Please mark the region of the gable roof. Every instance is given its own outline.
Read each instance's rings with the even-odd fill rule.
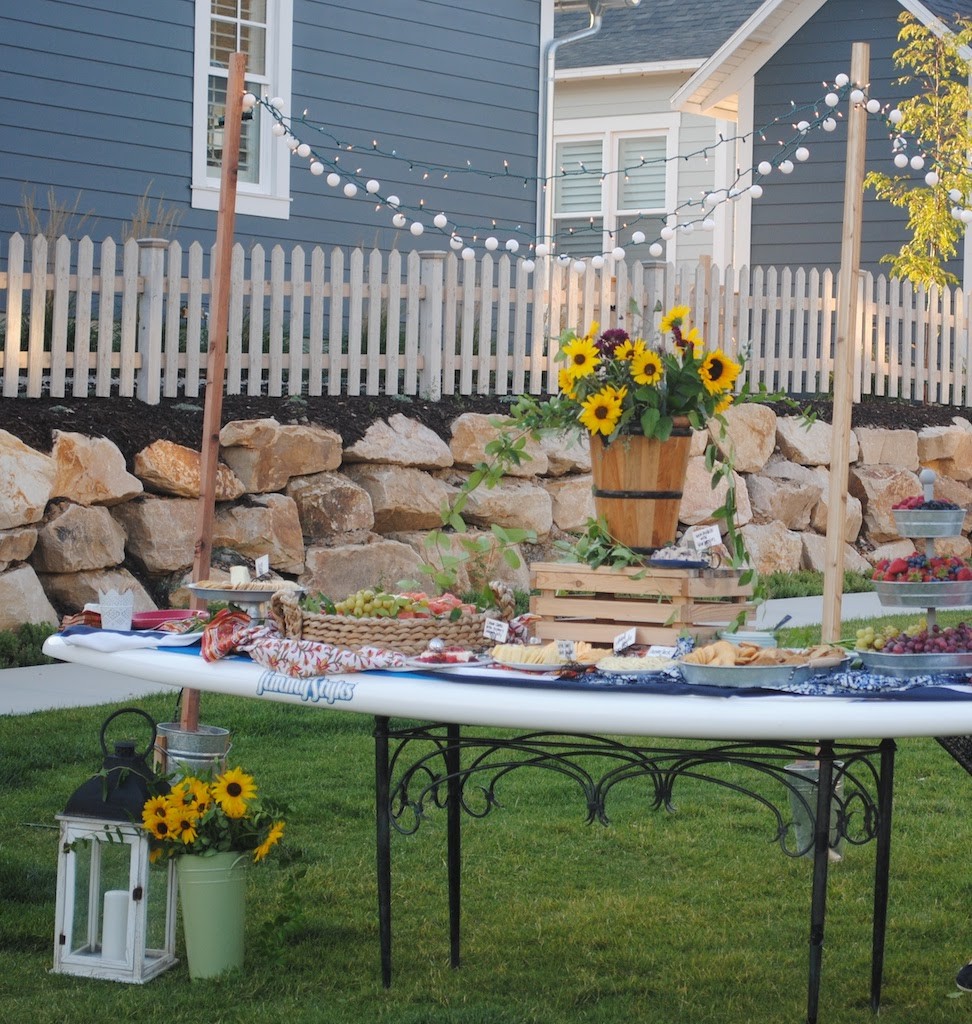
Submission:
[[[828,0],[765,0],[759,7],[672,97],[674,108],[703,114],[738,91]],[[932,29],[946,31],[955,14],[972,18],[972,0],[898,0],[899,4]],[[962,52],[966,59],[972,58],[972,52]]]
[[[557,69],[566,69],[668,62],[686,60],[702,60],[712,55],[764,0],[645,0],[637,8],[604,10],[601,30],[596,35],[564,47],[557,52]],[[560,37],[586,27],[591,19],[585,14],[558,14],[555,18],[555,36]]]

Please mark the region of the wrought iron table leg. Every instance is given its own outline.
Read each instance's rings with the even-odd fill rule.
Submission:
[[[886,739],[881,742],[881,768],[878,783],[878,816],[876,840],[872,949],[872,967],[870,1005],[873,1012],[879,1012],[882,985],[889,885],[889,878],[894,764],[896,745],[893,740]]]
[[[807,1011],[807,1024],[816,1024],[818,1009],[823,949],[830,843],[833,766],[834,754],[833,742],[824,741],[819,744],[817,792],[814,832],[814,848],[812,888]]]
[[[459,749],[460,725],[448,725],[447,730],[448,743],[445,752],[445,762],[448,779],[447,790],[447,861],[450,937],[450,964],[453,969],[460,967],[460,918],[461,896],[461,815],[460,753]]]
[[[389,802],[390,782],[389,749],[388,730],[389,718],[376,716],[375,721],[376,837],[376,856],[380,954],[382,982],[385,988],[390,988],[392,971],[391,948],[392,943],[391,926],[391,893],[390,806]]]

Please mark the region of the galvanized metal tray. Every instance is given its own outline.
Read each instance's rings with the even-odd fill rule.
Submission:
[[[867,671],[899,678],[909,678],[917,675],[959,673],[972,673],[972,652],[960,653],[944,653],[892,654],[873,651],[856,651]]]
[[[897,509],[892,510],[898,532],[903,536],[913,538],[959,536],[962,532],[966,510],[961,508],[937,510]]]
[[[686,683],[735,688],[777,688],[802,682],[818,671],[808,663],[792,665],[732,666],[724,666],[684,663],[679,663],[679,669]]]
[[[915,607],[950,607],[972,605],[972,581],[949,580],[938,582],[925,582],[919,583],[875,581],[875,588],[882,604]]]

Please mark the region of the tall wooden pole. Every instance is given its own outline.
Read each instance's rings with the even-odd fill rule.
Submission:
[[[215,508],[215,499],[226,355],[231,257],[233,245],[246,59],[243,53],[233,53],[230,58],[223,131],[221,179],[214,261],[211,274],[212,287],[209,310],[208,357],[200,472],[200,495],[196,511],[194,558],[192,576],[194,581],[206,578],[210,572]],[[183,693],[180,727],[185,731],[197,731],[199,722],[199,691],[187,688]]]
[[[866,109],[858,103],[849,112],[841,256],[833,378],[833,436],[830,465],[822,621],[822,641],[833,643],[840,639],[850,444],[853,396],[853,376],[858,323],[858,294],[867,120]],[[853,43],[850,75],[852,86],[865,89],[869,81],[869,43]]]

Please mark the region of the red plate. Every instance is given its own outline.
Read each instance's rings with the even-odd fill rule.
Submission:
[[[190,618],[199,613],[189,609],[169,609],[135,613],[132,617],[132,629],[156,629],[165,622]]]

